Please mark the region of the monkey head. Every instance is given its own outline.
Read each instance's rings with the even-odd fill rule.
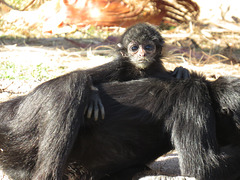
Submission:
[[[146,23],[141,23],[136,25],[135,25],[127,29],[125,33],[122,35],[120,43],[120,51],[123,56],[127,56],[132,64],[136,67],[140,69],[144,69],[148,67],[155,61],[159,60],[161,56],[162,49],[164,42],[164,41],[159,32],[154,26]]]

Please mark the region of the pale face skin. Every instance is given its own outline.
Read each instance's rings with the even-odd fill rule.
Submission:
[[[143,44],[139,44],[135,42],[133,42],[129,43],[128,48],[128,55],[132,64],[136,66],[136,67],[140,69],[144,69],[148,67],[153,61],[154,57],[156,54],[156,45],[151,41],[150,41]]]

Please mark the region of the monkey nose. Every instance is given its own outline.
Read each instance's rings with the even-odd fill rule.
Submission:
[[[146,54],[145,50],[139,50],[139,54],[138,52],[139,57],[145,57],[146,55]]]

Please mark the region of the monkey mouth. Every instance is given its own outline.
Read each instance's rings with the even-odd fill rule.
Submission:
[[[131,61],[135,66],[136,67],[140,69],[144,69],[148,67],[150,64],[151,60],[150,60],[146,58],[141,58],[143,59],[139,59],[135,60],[137,59]]]
[[[144,69],[148,67],[150,65],[150,61],[149,60],[145,58],[146,59],[141,59],[137,61],[134,63],[136,67],[140,69]]]
[[[140,62],[146,62],[150,61],[146,58],[142,58],[142,59],[137,60]]]
[[[146,60],[142,59],[143,60],[138,60],[138,63],[143,63],[148,62]]]
[[[148,64],[152,61],[146,58],[142,58],[144,59],[140,59],[139,58],[138,63]]]

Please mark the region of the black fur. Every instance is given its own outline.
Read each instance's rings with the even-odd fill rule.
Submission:
[[[78,128],[82,125],[83,119],[84,94],[88,87],[85,87],[87,78],[85,75],[74,71],[73,73],[51,80],[39,86],[32,92],[28,95],[16,98],[0,104],[0,146],[2,150],[0,157],[0,165],[6,173],[15,179],[37,179],[57,179],[61,177],[63,169],[76,137],[78,134]]]
[[[0,166],[11,178],[19,180],[24,179],[61,179],[65,173],[64,178],[87,179],[91,178],[96,179],[130,179],[138,171],[144,169],[144,165],[167,152],[175,147],[179,153],[181,171],[183,175],[196,177],[198,179],[236,179],[240,177],[239,132],[239,112],[240,80],[236,78],[221,78],[213,82],[206,81],[204,77],[192,74],[192,78],[185,80],[173,80],[145,79],[126,82],[119,82],[102,84],[98,86],[106,111],[105,119],[97,122],[89,121],[84,121],[83,111],[89,91],[89,80],[83,71],[76,71],[49,81],[42,84],[29,94],[0,104]]]

